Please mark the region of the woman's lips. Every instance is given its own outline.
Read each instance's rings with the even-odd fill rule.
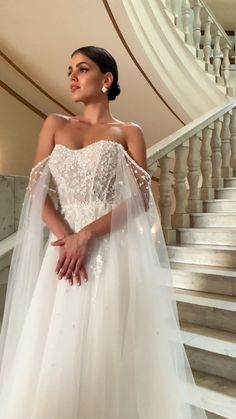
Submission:
[[[76,86],[72,86],[74,87],[71,87],[71,91],[72,93],[79,89],[81,87]]]

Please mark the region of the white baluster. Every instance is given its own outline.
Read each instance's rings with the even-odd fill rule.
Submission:
[[[175,158],[174,175],[175,179],[174,190],[176,201],[176,206],[174,214],[172,217],[172,228],[185,227],[189,227],[189,214],[186,213],[186,199],[187,195],[186,192],[186,163],[188,151],[188,148],[183,145],[179,145],[175,150]]]
[[[208,15],[203,21],[204,34],[203,41],[203,50],[205,65],[205,70],[208,71],[210,66],[210,60],[212,48],[211,47],[211,27],[212,21],[210,17]]]
[[[222,159],[221,148],[221,135],[222,121],[219,119],[214,122],[214,127],[211,144],[212,150],[212,186],[215,188],[219,188],[223,187],[223,180],[221,176]]]
[[[193,38],[196,49],[196,57],[199,57],[200,55],[200,50],[201,30],[201,24],[200,13],[202,6],[199,0],[192,0],[192,4],[191,6],[193,10],[194,14],[193,27]]]
[[[230,130],[229,126],[230,122],[230,115],[231,114],[227,113],[223,116],[223,121],[221,133],[222,147],[222,167],[221,171],[222,177],[231,177],[233,173],[232,172],[232,168],[230,168],[230,156],[231,152],[230,143]]]
[[[230,68],[229,52],[231,48],[225,40],[222,49],[224,55],[222,65],[222,73],[224,81],[225,86],[227,87],[229,86]]]
[[[215,77],[216,82],[218,82],[220,78],[221,57],[222,55],[220,45],[221,34],[217,27],[213,36],[213,41],[214,45],[213,52],[213,65]]]
[[[212,129],[208,127],[204,129],[203,128],[202,142],[200,154],[201,154],[201,164],[200,164],[202,176],[202,185],[200,195],[201,199],[204,200],[213,199],[214,197],[214,190],[212,187],[212,160],[211,162],[212,152],[211,147]]]
[[[200,198],[200,191],[198,186],[199,182],[200,174],[200,143],[199,139],[196,135],[189,139],[189,145],[188,168],[188,176],[189,188],[188,213],[202,212],[202,202]]]
[[[176,26],[177,23],[178,13],[178,0],[171,0],[171,9],[174,16],[174,20]]]
[[[159,201],[159,205],[161,216],[161,222],[165,239],[168,244],[175,243],[176,241],[176,231],[172,230],[171,221],[171,192],[172,190],[171,185],[171,181],[169,173],[169,157],[164,157],[159,160],[160,166],[159,191],[160,195]]]
[[[181,11],[182,15],[182,21],[183,31],[185,35],[185,42],[187,42],[187,39],[190,32],[193,32],[191,31],[190,30],[190,19],[191,11],[190,4],[189,0],[183,0],[182,3]]]
[[[230,163],[231,167],[235,172],[236,168],[236,109],[235,107],[232,111],[231,119],[230,124],[230,130],[231,136],[230,140],[231,146],[231,156]],[[234,177],[236,174],[236,173],[234,173]]]

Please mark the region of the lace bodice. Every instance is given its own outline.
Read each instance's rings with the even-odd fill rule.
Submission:
[[[117,176],[118,170],[124,160],[124,154],[126,157],[127,165],[129,165],[143,193],[147,193],[146,185],[150,180],[150,176],[133,161],[120,143],[110,140],[99,140],[81,149],[73,150],[62,144],[56,144],[49,158],[49,168],[55,183],[58,195],[60,208],[68,222],[72,225],[76,224],[78,228],[107,212],[124,198],[124,188],[123,181],[118,181]],[[125,191],[126,197],[129,198],[130,191]]]
[[[49,163],[49,168],[56,186],[61,212],[72,227],[77,229],[97,218],[110,210],[115,202],[119,202],[115,189],[116,171],[123,148],[124,147],[120,144],[110,140],[100,140],[81,149],[73,150],[61,144],[56,144],[50,156]]]
[[[74,150],[60,144],[56,144],[50,157],[49,166],[58,191],[60,203],[62,207],[69,204],[77,204],[85,203],[96,204],[107,203],[112,204],[114,199],[114,185],[116,168],[118,163],[119,147],[123,147],[119,144],[108,140],[100,140],[81,149]]]

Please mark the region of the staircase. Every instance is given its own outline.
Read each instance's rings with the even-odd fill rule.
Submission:
[[[158,180],[158,187],[153,182],[153,190],[157,197],[161,215],[162,227],[168,247],[177,304],[183,338],[187,353],[194,376],[200,390],[208,417],[212,419],[236,419],[236,100],[229,105],[215,110],[197,119],[172,135],[166,138],[148,150],[148,166],[154,178]]]
[[[190,215],[191,227],[177,229],[177,244],[169,247],[169,251],[178,308],[182,331],[188,357],[197,383],[204,389],[203,394],[206,410],[210,413],[209,418],[236,418],[236,213],[235,209],[236,203],[236,177],[224,180],[224,188],[216,191],[216,199],[210,201],[210,209],[206,200],[205,204],[206,212]]]

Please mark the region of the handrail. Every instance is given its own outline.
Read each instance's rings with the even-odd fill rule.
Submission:
[[[159,178],[158,187],[155,185],[161,217],[161,222],[166,242],[172,244],[179,242],[179,228],[190,228],[192,214],[210,212],[214,206],[215,198],[220,197],[219,192],[224,184],[224,180],[236,175],[236,98],[225,105],[219,106],[208,112],[159,142],[148,148],[147,152],[148,168],[150,174],[155,174],[155,169],[159,168]],[[173,175],[170,175],[170,169],[173,169]]]
[[[209,7],[205,0],[198,0],[200,1],[207,12],[209,16],[210,16],[214,23],[217,27],[219,31],[220,31],[222,35],[227,41],[232,50],[234,48],[234,44],[231,40],[227,34],[224,29],[218,21],[216,17],[212,11]]]
[[[236,105],[236,99],[232,99],[229,104],[225,105],[221,105],[216,107],[212,110],[190,122],[190,123],[173,133],[166,137],[147,149],[147,159],[148,167],[150,167],[161,158],[169,153],[193,136],[197,134],[216,120],[222,117],[226,113],[232,110]]]

